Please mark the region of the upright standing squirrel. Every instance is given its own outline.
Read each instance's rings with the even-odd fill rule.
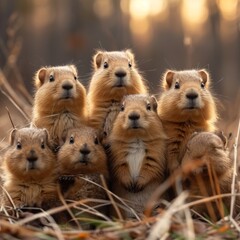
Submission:
[[[167,166],[170,174],[179,167],[185,151],[185,147],[189,137],[194,131],[211,131],[215,130],[215,123],[217,119],[217,113],[215,100],[210,90],[210,83],[211,81],[209,75],[206,70],[195,70],[175,71],[169,70],[164,74],[162,86],[164,90],[158,102],[158,113],[163,123],[164,129],[168,136],[167,143]]]
[[[60,182],[63,194],[66,199],[73,200],[81,200],[87,198],[92,198],[105,199],[106,197],[105,191],[100,187],[93,184],[85,180],[78,177],[78,175],[89,179],[101,185],[100,173],[104,176],[106,181],[108,181],[109,175],[107,163],[107,158],[103,148],[103,146],[101,146],[98,134],[95,129],[88,127],[83,127],[76,129],[69,129],[65,136],[63,136],[64,142],[58,153],[58,157],[60,173]]]
[[[86,101],[86,91],[83,85],[78,80],[78,75],[76,67],[73,65],[66,65],[68,66],[46,67],[38,70],[35,77],[35,82],[36,90],[34,102],[32,123],[34,126],[47,129],[56,146],[58,146],[64,130],[74,127],[79,127],[83,123],[85,123]]]
[[[136,65],[133,53],[129,50],[124,51],[115,51],[111,52],[103,51],[97,51],[93,58],[93,64],[94,72],[92,78],[90,82],[89,89],[87,97],[89,106],[89,120],[92,126],[97,129],[101,132],[103,131],[108,135],[112,128],[113,123],[120,109],[120,103],[123,97],[124,96],[130,94],[147,93],[147,88],[145,83],[142,77],[137,70]]]
[[[160,118],[157,113],[157,100],[152,96],[137,94],[124,97],[121,110],[114,123],[112,131],[109,136],[108,141],[110,148],[109,164],[111,171],[112,191],[120,197],[129,201],[129,205],[139,214],[143,213],[146,204],[149,198],[154,191],[160,184],[164,180],[166,163],[164,154],[165,148],[165,136]],[[132,213],[127,211],[123,213],[125,217],[133,217]]]
[[[53,202],[57,200],[57,163],[56,156],[53,152],[49,143],[49,137],[46,129],[27,128],[23,128],[18,130],[14,129],[11,133],[10,140],[10,145],[5,154],[4,155],[3,162],[1,166],[3,174],[3,186],[6,191],[3,192],[3,200],[2,204],[6,207],[12,206],[11,202],[6,192],[8,193],[14,204],[18,208],[25,206],[41,207],[45,209]]]
[[[226,139],[222,133],[201,132],[199,133],[193,133],[193,134],[188,142],[186,151],[182,161],[182,168],[184,172],[183,177],[183,188],[189,190],[190,194],[188,201],[198,200],[205,197],[227,193],[231,193],[231,189],[232,177],[234,173],[232,160],[229,157],[229,153],[226,147]],[[218,218],[223,216],[220,215],[220,209],[224,213],[225,208],[229,211],[231,197],[225,197],[221,199],[217,199],[213,201],[195,205],[191,208],[200,214],[209,214]],[[235,212],[239,213],[239,196],[236,197]],[[236,187],[239,193],[239,185],[236,183]],[[222,201],[223,202],[226,208],[221,207]]]

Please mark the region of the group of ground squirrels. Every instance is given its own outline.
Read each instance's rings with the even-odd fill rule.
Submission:
[[[130,49],[122,51],[97,51],[93,57],[93,73],[87,90],[80,81],[76,67],[72,65],[39,68],[34,78],[35,90],[31,127],[12,130],[8,147],[1,151],[1,207],[8,211],[13,208],[39,207],[45,210],[63,204],[60,195],[68,202],[93,199],[85,204],[98,208],[101,202],[94,202],[94,198],[107,201],[109,195],[102,186],[105,182],[115,197],[116,206],[100,209],[113,218],[119,217],[115,210],[119,207],[121,215],[126,219],[144,215],[146,206],[151,196],[170,176],[178,175],[176,182],[158,200],[152,210],[153,215],[162,207],[162,200],[172,201],[179,193],[179,186],[189,192],[188,202],[219,194],[230,193],[233,171],[233,164],[227,149],[227,140],[223,134],[216,129],[217,115],[216,101],[210,89],[211,80],[207,70],[186,70],[182,71],[168,70],[164,73],[161,82],[162,89],[158,99],[149,94],[147,83],[137,69],[134,55]],[[197,213],[220,217],[229,212],[230,196],[201,204],[193,205],[192,209]],[[236,197],[235,212],[238,213],[239,198]],[[238,184],[234,187],[238,193]]]

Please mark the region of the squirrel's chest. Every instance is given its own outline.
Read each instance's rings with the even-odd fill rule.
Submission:
[[[32,206],[41,204],[40,203],[42,198],[41,198],[43,190],[43,186],[38,184],[31,184],[27,185],[21,185],[20,187],[21,191],[20,192],[20,196],[21,202],[25,205]]]
[[[144,143],[141,141],[135,141],[137,142],[130,143],[128,149],[128,153],[126,157],[126,162],[127,162],[129,167],[129,171],[132,177],[134,178],[138,176],[140,172],[142,165],[144,159],[146,154],[145,147]]]
[[[67,112],[65,113],[60,114],[54,119],[53,119],[52,123],[53,127],[52,125],[53,136],[54,135],[60,136],[62,134],[63,130],[75,127],[77,127],[77,124],[79,124],[77,120],[74,116],[73,114]]]

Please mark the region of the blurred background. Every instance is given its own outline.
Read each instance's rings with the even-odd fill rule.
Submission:
[[[220,117],[218,125],[227,133],[232,132],[236,136],[239,118],[240,102],[240,0],[98,0],[11,0],[0,0],[0,6],[0,140],[7,137],[12,127],[5,107],[7,106],[12,117],[14,124],[18,127],[26,126],[30,120],[33,89],[33,75],[41,66],[52,65],[75,64],[78,68],[81,81],[87,86],[91,76],[91,59],[96,49],[117,50],[131,48],[135,54],[139,68],[149,83],[151,92],[158,95],[160,90],[160,77],[167,68],[179,70],[194,68],[206,68],[211,74],[213,81],[212,87],[215,95],[222,103],[219,107]]]

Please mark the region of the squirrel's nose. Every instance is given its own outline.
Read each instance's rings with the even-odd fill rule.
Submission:
[[[30,150],[29,155],[28,153],[27,160],[30,162],[34,162],[38,160],[38,157],[35,151],[34,150]]]
[[[126,76],[126,72],[121,70],[122,71],[119,71],[115,72],[115,75],[120,78],[125,77]]]
[[[62,85],[62,88],[66,90],[69,90],[73,88],[73,85],[70,83],[66,83]]]
[[[127,117],[131,120],[138,120],[140,117],[141,116],[137,113],[132,113]]]

